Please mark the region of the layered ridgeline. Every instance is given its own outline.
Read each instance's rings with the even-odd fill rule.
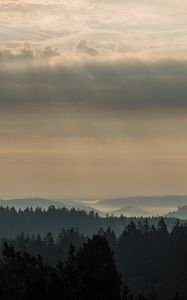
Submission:
[[[151,225],[156,225],[160,217],[155,213],[156,216],[151,217],[151,209],[152,211],[159,209],[160,211],[165,210],[168,204],[168,210],[176,210],[178,206],[187,203],[187,198],[184,196],[169,196],[167,197],[141,197],[131,198],[109,199],[99,201],[91,202],[94,207],[88,205],[89,202],[57,200],[52,200],[40,198],[13,199],[9,200],[0,200],[0,237],[5,237],[14,238],[17,234],[26,233],[24,234],[34,235],[39,234],[43,236],[50,230],[54,236],[57,236],[62,229],[79,228],[80,232],[89,236],[97,232],[101,226],[105,230],[109,227],[114,230],[117,236],[121,234],[124,228],[132,219],[137,224],[142,218],[144,211],[149,210],[150,212],[146,214]],[[173,228],[177,218],[180,218],[180,215],[168,214],[165,219],[169,232]],[[116,211],[123,211],[123,215],[117,216],[112,213]],[[128,214],[130,205],[131,203],[131,211],[132,215]],[[141,207],[140,212],[138,207]],[[110,213],[103,213],[106,212],[110,211]]]
[[[163,300],[182,299],[177,295],[178,291],[184,298],[187,293],[186,285],[187,269],[186,255],[187,251],[187,230],[186,221],[167,217],[130,217],[122,216],[118,217],[109,215],[103,216],[96,211],[86,211],[79,208],[68,208],[48,200],[40,199],[37,205],[20,209],[18,205],[14,207],[7,206],[8,202],[0,208],[0,228],[1,248],[0,271],[0,295],[7,300],[35,299],[36,295],[29,294],[31,290],[40,293],[41,297],[47,298],[53,290],[56,295],[63,293],[61,298],[78,300],[91,299],[95,300],[112,299],[129,300],[156,299]],[[111,276],[115,275],[118,288],[115,292],[115,297],[111,298],[107,286],[114,279],[110,277],[111,267],[114,271]],[[115,261],[109,260],[109,270],[108,265],[107,255],[113,252]],[[30,280],[33,275],[33,270],[39,273],[39,279]],[[106,283],[102,295],[99,291],[103,287],[102,280]],[[120,275],[124,286],[129,288],[120,288]],[[89,285],[88,290],[84,291],[85,283]],[[46,206],[40,205],[47,203],[56,205]],[[78,271],[71,268],[77,264]],[[94,249],[92,239],[97,242]],[[22,295],[22,289],[29,296]],[[33,204],[25,199],[26,204]],[[80,297],[76,298],[77,293],[81,293]],[[66,275],[68,265],[71,265]],[[145,297],[137,296],[142,293]],[[117,268],[115,272],[114,261]],[[96,275],[101,274],[102,279]],[[39,254],[42,258],[36,258]],[[98,292],[94,296],[94,290]],[[94,272],[90,271],[95,267]],[[79,290],[80,285],[84,286]],[[94,262],[91,266],[90,261]],[[61,289],[64,285],[65,290]],[[87,256],[86,260],[84,252]]]
[[[174,196],[142,196],[132,197],[114,198],[101,200],[97,201],[94,207],[100,210],[106,211],[108,210],[114,214],[114,215],[119,216],[122,214],[126,216],[148,216],[165,215],[171,211],[175,211],[178,207],[187,206],[187,195],[180,196],[182,195],[176,195]]]
[[[60,207],[65,207],[69,209],[73,208],[88,211],[86,212],[92,211],[97,212],[100,216],[104,216],[108,213],[113,215],[118,216],[122,215],[130,217],[139,216],[145,216],[143,217],[152,216],[165,215],[171,212],[176,211],[178,207],[187,206],[187,196],[176,195],[174,196],[148,196],[126,197],[116,198],[94,199],[88,200],[90,199],[59,199],[33,198],[10,199],[4,200],[0,199],[0,206],[7,207],[5,206],[13,207],[17,209],[24,209],[28,207],[35,209],[39,207],[46,210],[49,206]],[[181,217],[184,218],[184,215]]]
[[[26,208],[30,208],[37,209],[35,208],[47,209],[51,206],[53,206],[57,208],[60,208],[65,207],[69,209],[73,208],[88,211],[88,212],[92,210],[99,213],[99,214],[104,215],[102,212],[98,211],[92,207],[87,205],[85,205],[79,201],[61,200],[55,200],[43,198],[17,198],[15,199],[10,199],[6,200],[0,199],[0,206],[5,207],[13,207],[17,210],[21,209],[23,210]]]
[[[62,229],[79,228],[80,232],[89,236],[97,232],[101,227],[105,230],[109,227],[113,230],[118,237],[121,234],[125,226],[129,225],[129,222],[133,220],[136,224],[144,218],[142,217],[129,217],[123,216],[117,217],[108,215],[104,217],[100,216],[97,212],[92,211],[87,212],[83,210],[73,208],[69,209],[65,207],[59,207],[51,206],[46,209],[38,208],[33,209],[32,207],[23,209],[16,209],[13,207],[4,207],[0,206],[0,237],[4,237],[13,238],[22,233],[31,235],[35,235],[39,234],[43,237],[49,230],[56,238]],[[176,218],[165,218],[166,223],[169,231],[171,231],[174,226],[176,222]],[[152,227],[152,225],[156,226],[160,217],[148,217],[149,222]]]

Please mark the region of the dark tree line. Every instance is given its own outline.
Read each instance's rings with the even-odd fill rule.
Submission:
[[[27,208],[23,210],[18,210],[18,211],[14,208],[4,207],[0,206],[0,237],[15,238],[17,234],[19,234],[23,232],[27,235],[35,235],[39,234],[43,236],[50,231],[56,237],[57,237],[61,228],[68,229],[72,228],[76,229],[78,227],[80,232],[86,235],[91,236],[96,233],[101,227],[105,230],[109,227],[114,230],[115,234],[119,236],[125,228],[132,219],[136,224],[144,218],[130,218],[122,216],[120,217],[109,216],[105,217],[101,217],[96,213],[92,211],[88,213],[83,210],[70,209],[64,208],[55,208],[53,205],[46,210],[42,210],[41,208],[37,208],[34,210],[31,208]],[[168,229],[171,230],[174,226],[176,220],[171,218],[166,218],[165,220],[167,224]],[[159,219],[158,217],[149,218],[149,223],[156,226]]]
[[[106,240],[100,236],[94,236],[85,243],[80,248],[76,253],[74,246],[70,247],[69,253],[65,262],[60,261],[54,266],[50,266],[44,263],[41,256],[34,257],[26,252],[16,252],[12,246],[5,243],[0,262],[0,299],[5,300],[32,300],[36,299],[55,300],[102,300],[106,299],[117,300],[121,300],[121,280],[116,268],[111,250]]]
[[[114,257],[118,271],[121,275],[122,284],[126,284],[132,293],[142,299],[138,294],[142,294],[149,299],[173,299],[174,294],[176,300],[181,298],[178,294],[187,299],[187,226],[177,222],[172,231],[168,232],[166,224],[162,217],[156,226],[150,225],[148,219],[143,219],[136,224],[132,221],[126,226],[121,235],[117,238],[113,230],[109,228],[107,230],[99,229],[97,237],[106,241],[114,253]],[[39,235],[35,237],[33,236],[29,237],[22,234],[11,240],[7,241],[9,245],[12,245],[17,251],[26,252],[35,257],[39,254],[43,257],[45,263],[53,268],[59,259],[62,265],[69,260],[69,249],[71,244],[74,244],[73,252],[75,256],[82,251],[78,249],[85,249],[85,245],[90,245],[90,238],[80,234],[78,230],[71,229],[69,230],[62,230],[58,237],[54,238],[50,232],[46,234],[43,238]],[[94,265],[89,265],[90,257],[95,256],[95,260],[98,255],[95,248],[90,247],[88,255],[82,254],[88,265],[86,268],[92,272]],[[133,298],[126,287],[119,293],[123,295],[123,299],[129,300]],[[102,264],[105,256],[99,252],[99,257],[98,264]],[[69,270],[71,269],[74,274],[73,265]],[[105,300],[111,298],[101,298]]]
[[[56,239],[55,239],[50,231],[43,237],[39,235],[35,236],[27,236],[23,233],[19,235],[14,239],[7,239],[3,238],[1,242],[1,249],[3,249],[4,241],[12,245],[16,251],[26,252],[33,256],[38,257],[36,256],[41,255],[45,262],[50,265],[54,265],[59,261],[57,260],[65,261],[68,255],[70,246],[71,245],[75,246],[75,250],[78,250],[89,238],[79,233],[78,229],[74,230],[73,228],[68,230],[62,230]]]

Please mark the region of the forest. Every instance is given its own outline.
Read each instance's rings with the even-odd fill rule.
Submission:
[[[100,228],[103,228],[105,230],[109,227],[113,230],[118,237],[121,234],[124,228],[128,225],[130,221],[134,221],[136,224],[144,219],[141,217],[126,217],[121,214],[121,217],[117,217],[110,215],[106,215],[106,217],[102,217],[98,215],[98,213],[93,211],[87,212],[83,210],[79,210],[74,208],[70,209],[63,207],[59,207],[51,206],[47,209],[43,209],[39,207],[35,209],[31,207],[26,208],[22,210],[21,209],[17,210],[13,207],[6,207],[0,206],[0,237],[16,238],[17,234],[23,233],[27,235],[35,235],[39,234],[43,236],[50,231],[54,237],[57,237],[62,229],[78,228],[80,232],[88,236],[92,236],[93,234],[97,233]],[[171,231],[174,226],[177,219],[175,218],[164,218],[169,231]],[[159,220],[159,217],[150,217],[148,219],[151,226],[153,225],[156,226]]]
[[[62,229],[58,236],[54,236],[50,231],[43,236],[39,235],[27,235],[22,233],[13,238],[1,238],[0,280],[0,293],[1,299],[33,299],[38,295],[43,298],[50,299],[82,300],[90,299],[96,300],[119,299],[123,300],[142,299],[174,300],[186,299],[187,291],[186,281],[187,275],[187,226],[177,220],[172,230],[169,232],[164,218],[159,218],[156,225],[152,225],[149,219],[143,218],[135,222],[131,219],[118,237],[110,226],[106,229],[101,228],[91,237],[80,232],[78,228]]]

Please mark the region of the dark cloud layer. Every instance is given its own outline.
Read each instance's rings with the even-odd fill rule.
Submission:
[[[58,63],[49,64],[42,64],[41,62],[33,63],[26,62],[19,65],[13,64],[8,65],[2,64],[0,71],[0,106],[19,108],[25,105],[35,106],[39,104],[44,106],[57,105],[69,105],[73,107],[93,107],[98,108],[124,110],[129,109],[168,108],[187,108],[187,60],[154,60],[122,59],[118,60],[106,59],[76,60],[76,58],[72,59],[70,63],[61,57]]]

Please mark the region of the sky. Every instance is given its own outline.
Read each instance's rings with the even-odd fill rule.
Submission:
[[[187,4],[185,0],[70,0],[0,0],[0,197],[24,197],[29,196],[79,198],[94,198],[141,195],[164,195],[187,194],[187,64],[187,21],[186,16]]]

